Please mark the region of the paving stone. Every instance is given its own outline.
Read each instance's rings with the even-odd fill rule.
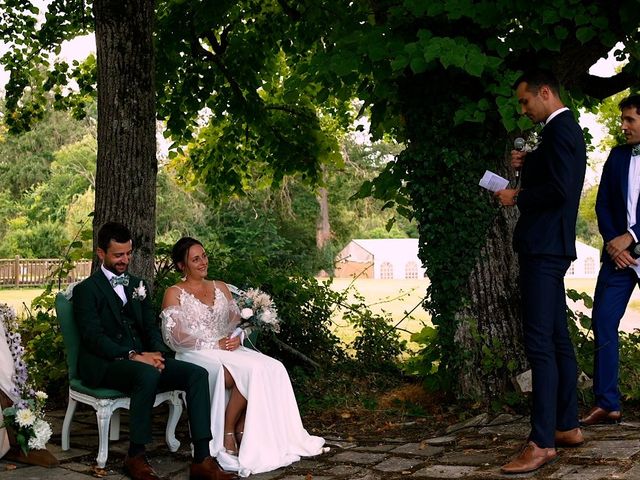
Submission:
[[[552,479],[573,480],[598,480],[602,478],[621,478],[614,475],[620,470],[616,466],[578,465],[561,465],[556,472],[548,477]]]
[[[91,476],[93,477],[94,475],[93,465],[89,465],[85,463],[72,462],[70,463],[65,463],[63,466],[64,469],[69,470]],[[107,468],[101,471],[106,473],[106,475],[104,478],[122,478],[123,474],[122,469]],[[58,477],[53,476],[54,479]]]
[[[363,468],[350,465],[337,465],[329,469],[325,473],[338,476],[343,476],[347,478],[351,478],[357,474],[363,471]]]
[[[411,475],[411,477],[425,477],[443,479],[448,479],[461,478],[472,475],[478,470],[478,467],[466,466],[440,465],[433,465],[419,470]]]
[[[355,451],[361,451],[382,452],[387,452],[395,448],[397,448],[397,445],[391,444],[393,445],[387,444],[378,444],[380,445],[364,446],[359,446],[352,449]]]
[[[386,472],[402,472],[411,469],[417,465],[424,463],[424,459],[391,457],[374,466],[374,469]]]
[[[633,466],[628,470],[618,476],[617,478],[627,480],[635,480],[640,479],[640,464],[637,464]]]
[[[91,478],[90,476],[80,473],[62,468],[56,468],[52,469],[35,466],[30,466],[22,468],[17,468],[14,470],[5,470],[0,472],[0,477],[3,480],[41,480],[46,478],[58,480],[87,480]]]
[[[75,448],[71,448],[67,451],[63,451],[59,445],[52,444],[48,444],[47,449],[55,456],[57,460],[61,462],[89,455],[91,451],[84,449]]]
[[[386,458],[386,455],[381,453],[372,453],[351,451],[347,451],[338,454],[328,459],[330,461],[335,462],[352,463],[366,465],[375,464],[380,462]]]
[[[640,440],[594,440],[573,451],[571,456],[578,458],[595,459],[613,459],[617,460],[624,459],[629,459],[640,451]]]
[[[483,413],[464,422],[463,422],[449,426],[446,430],[447,434],[467,429],[471,427],[475,427],[483,425],[487,425],[489,421],[489,416],[487,413]]]
[[[349,479],[350,480],[378,480],[382,478],[386,478],[369,471],[366,471],[361,474]],[[316,480],[315,478],[312,480]]]
[[[271,480],[277,477],[282,474],[282,469],[279,469],[274,471],[261,473],[260,474],[250,475],[251,480]],[[316,478],[320,478],[318,477],[313,477]],[[175,477],[171,477],[172,479]]]
[[[343,449],[349,449],[353,448],[357,446],[357,444],[353,442],[337,440],[329,440],[325,439],[325,444],[328,446],[333,447],[337,447]]]
[[[442,463],[454,465],[473,466],[477,466],[490,465],[496,461],[496,454],[492,452],[481,451],[477,450],[471,450],[469,451],[457,451],[449,453],[440,457],[438,460]]]
[[[283,477],[279,480],[309,480],[308,476],[306,475],[290,475]],[[317,476],[313,475],[313,480],[333,480],[333,478],[328,476]],[[253,479],[255,477],[251,476],[249,478]]]
[[[391,453],[400,453],[410,455],[417,455],[423,457],[427,457],[436,455],[441,453],[444,451],[444,447],[439,447],[428,445],[424,443],[409,443],[393,449]]]
[[[507,414],[501,414],[495,418],[486,426],[480,429],[478,433],[485,435],[496,435],[515,436],[519,437],[527,435],[530,429],[529,418],[522,416],[515,416]]]
[[[446,446],[455,445],[457,441],[457,436],[442,436],[440,437],[436,437],[423,440],[423,442],[429,445],[434,446]]]

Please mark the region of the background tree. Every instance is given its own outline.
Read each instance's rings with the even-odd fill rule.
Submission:
[[[598,1],[542,0],[533,10],[527,3],[451,0],[442,3],[419,0],[360,2],[247,0],[243,1],[161,2],[156,11],[158,55],[156,70],[159,112],[179,150],[198,131],[203,142],[188,151],[190,164],[212,191],[228,195],[241,191],[249,180],[277,184],[288,174],[300,171],[302,180],[319,181],[320,164],[341,161],[337,142],[322,129],[320,118],[330,114],[348,123],[348,104],[354,97],[364,101],[363,111],[371,111],[371,131],[376,139],[387,133],[407,147],[377,178],[360,189],[360,196],[371,195],[418,221],[421,243],[420,254],[431,280],[427,302],[436,330],[423,332],[424,350],[416,365],[436,385],[452,387],[461,394],[489,400],[506,392],[511,374],[524,367],[520,336],[516,259],[509,244],[516,213],[511,209],[498,209],[490,196],[476,185],[486,167],[509,176],[504,155],[512,147],[508,136],[532,127],[527,121],[517,119],[511,84],[523,69],[535,65],[551,68],[567,88],[562,95],[572,108],[592,104],[638,82],[637,46],[640,14],[635,1],[621,0],[604,4]],[[607,79],[590,76],[587,70],[619,42],[623,44],[616,55],[631,60],[617,75]],[[32,95],[36,103],[8,101],[15,122],[37,115],[38,95]],[[23,98],[17,78],[8,90],[14,98]],[[75,70],[55,67],[57,77]],[[30,70],[35,80],[39,70]]]

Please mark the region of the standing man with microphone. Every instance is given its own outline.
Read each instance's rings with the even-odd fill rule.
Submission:
[[[596,201],[596,211],[599,229],[603,239],[605,249],[595,291],[593,310],[593,327],[595,344],[593,389],[595,398],[595,405],[581,421],[584,426],[619,422],[621,418],[621,400],[618,385],[619,353],[618,348],[618,328],[634,288],[639,283],[640,269],[636,258],[640,252],[632,252],[640,239],[640,214],[639,208],[640,178],[640,95],[636,94],[626,98],[619,103],[622,130],[628,144],[613,148],[604,166]]]
[[[501,468],[503,473],[514,474],[534,471],[555,459],[557,446],[576,446],[584,442],[578,421],[577,400],[577,364],[567,325],[564,276],[572,261],[576,258],[575,233],[578,208],[586,167],[586,148],[581,128],[559,97],[559,84],[550,72],[540,70],[523,74],[514,85],[522,113],[536,123],[544,123],[538,148],[530,152],[512,150],[512,167],[522,168],[522,188],[499,190],[494,195],[503,206],[517,206],[521,214],[514,231],[513,246],[519,257],[524,347],[532,372],[532,396],[531,429],[526,446],[517,457]]]

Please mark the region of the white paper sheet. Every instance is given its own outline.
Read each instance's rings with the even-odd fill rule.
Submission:
[[[487,170],[479,182],[480,186],[494,192],[507,188],[509,184],[508,180],[492,172]]]

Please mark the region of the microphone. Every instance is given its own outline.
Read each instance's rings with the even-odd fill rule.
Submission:
[[[517,137],[514,141],[514,149],[522,152],[525,147],[526,143],[523,137]],[[516,186],[519,182],[520,178],[520,168],[515,169],[515,178]]]

